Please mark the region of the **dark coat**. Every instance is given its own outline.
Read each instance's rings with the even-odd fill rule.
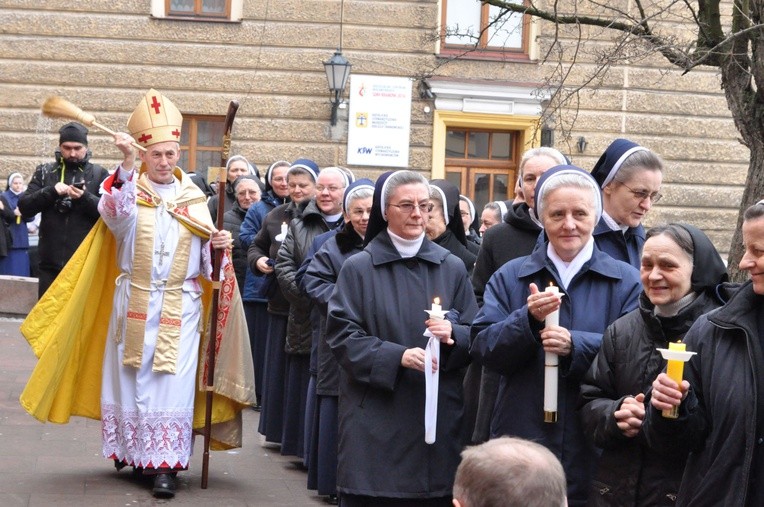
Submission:
[[[559,312],[559,324],[570,331],[573,345],[570,356],[560,358],[558,420],[555,424],[543,423],[544,354],[539,335],[543,324],[529,318],[527,304],[530,282],[544,288],[551,282],[561,288],[555,267],[546,255],[546,247],[537,249],[529,256],[512,260],[499,269],[489,281],[484,294],[484,304],[473,325],[472,356],[489,368],[502,374],[499,394],[491,425],[491,436],[512,435],[536,441],[546,446],[561,460],[568,480],[568,499],[571,506],[585,505],[596,456],[592,447],[586,440],[576,409],[581,381],[599,350],[603,333],[609,324],[635,308],[640,290],[639,273],[629,265],[613,259],[595,247],[591,259],[585,263],[565,292]]]
[[[728,506],[761,505],[764,487],[760,481],[755,490],[750,490],[750,482],[755,471],[754,462],[757,455],[761,455],[761,438],[757,437],[757,410],[761,411],[761,384],[757,377],[764,367],[760,354],[762,330],[760,323],[764,298],[754,293],[752,283],[747,281],[730,299],[726,305],[699,318],[685,336],[686,350],[697,352],[685,365],[684,376],[691,386],[679,409],[679,419],[664,418],[649,402],[649,395],[645,402],[646,414],[643,429],[649,444],[670,453],[690,452],[676,502],[678,506]]]
[[[9,225],[10,216],[7,214],[7,210],[0,210],[0,258],[6,257],[13,245],[13,241]]]
[[[666,365],[656,348],[668,348],[668,343],[681,340],[692,324],[701,315],[720,306],[723,302],[714,292],[708,291],[701,294],[675,317],[659,317],[654,314],[654,308],[643,292],[640,296],[640,307],[612,323],[605,332],[601,348],[581,386],[581,415],[586,434],[592,438],[595,445],[603,449],[589,500],[590,505],[631,506],[674,505],[685,464],[686,453],[665,456],[649,448],[642,432],[633,438],[626,437],[617,427],[614,412],[619,409],[625,397],[648,392],[653,381]]]
[[[278,198],[271,189],[262,194],[261,200],[254,204],[248,209],[240,228],[239,233],[239,238],[242,249],[247,252],[256,235],[260,230],[265,216],[276,207],[289,202],[289,198]],[[268,277],[264,276],[255,270],[247,270],[242,296],[243,301],[248,302],[268,302],[268,297],[267,290],[269,285]]]
[[[9,190],[0,194],[0,200],[3,204],[3,208],[0,212],[0,220],[4,221],[4,225],[7,229],[11,239],[9,248],[18,249],[29,249],[29,236],[26,222],[34,221],[34,216],[26,216],[22,215],[18,221],[14,211],[18,204],[19,196],[14,194]]]
[[[249,269],[247,262],[247,252],[243,247],[239,238],[240,234],[240,227],[246,212],[239,205],[237,201],[231,210],[227,211],[224,215],[224,229],[231,232],[233,241],[232,256],[232,260],[240,292],[243,291],[245,284],[245,278],[246,274]]]
[[[436,244],[444,248],[462,260],[468,273],[471,273],[475,263],[476,255],[471,251],[455,237],[451,230],[447,229],[439,237],[431,240]]]
[[[303,285],[307,293],[313,300],[321,315],[320,319],[316,355],[316,391],[318,395],[327,396],[338,396],[339,365],[329,346],[326,335],[325,322],[330,298],[334,290],[341,267],[349,257],[363,250],[363,240],[353,229],[351,224],[347,223],[340,232],[333,237],[328,239],[312,258],[303,278]]]
[[[237,202],[233,186],[230,182],[226,180],[224,192],[224,213],[231,210]],[[216,192],[208,199],[207,203],[213,222],[216,222],[219,198],[219,194]]]
[[[289,303],[282,293],[274,273],[263,276],[256,267],[257,259],[264,256],[275,261],[281,242],[275,239],[280,233],[282,223],[289,223],[295,218],[300,217],[303,209],[294,203],[290,202],[276,207],[266,215],[261,228],[250,245],[247,255],[247,261],[252,272],[260,274],[264,281],[265,286],[260,289],[268,296],[268,312],[286,317],[289,313]]]
[[[290,222],[288,232],[278,251],[276,259],[276,277],[282,292],[290,304],[285,351],[290,354],[298,354],[305,355],[310,353],[312,338],[312,332],[311,311],[314,303],[300,286],[297,279],[297,272],[305,259],[315,237],[330,230],[330,226],[325,220],[313,198],[304,207],[301,217]],[[341,225],[341,220],[332,226]]]
[[[600,249],[615,259],[620,260],[640,269],[641,263],[641,254],[645,241],[645,232],[644,228],[641,224],[635,228],[629,228],[624,232],[617,230],[612,230],[602,218],[601,218],[594,230],[593,235],[595,242]]]
[[[472,288],[461,260],[425,238],[419,252],[412,258],[402,259],[385,230],[376,235],[362,252],[347,259],[342,268],[329,304],[327,324],[327,340],[341,367],[339,389],[339,447],[338,490],[343,493],[373,496],[408,498],[426,498],[450,496],[460,453],[467,440],[462,424],[462,373],[469,360],[469,325],[477,310]],[[424,310],[429,309],[435,296],[439,297],[453,324],[453,345],[441,345],[436,442],[430,445],[424,442],[425,379],[423,373],[400,366],[404,350],[414,347],[425,347],[428,340],[423,334],[427,315]]]
[[[528,205],[523,202],[510,208],[504,218],[504,222],[495,225],[485,231],[472,274],[472,282],[478,301],[482,301],[483,294],[486,285],[493,274],[507,262],[518,257],[527,256],[534,250],[542,230],[540,226],[531,219]]]
[[[99,189],[101,184],[109,175],[107,170],[98,165],[87,162],[80,166],[66,165],[53,162],[38,166],[26,190],[19,200],[18,205],[19,209],[24,216],[33,217],[38,213],[42,213],[39,231],[39,253],[40,267],[44,269],[60,270],[68,261],[100,216],[97,207],[99,199]],[[61,200],[54,187],[62,178],[65,184],[86,180],[85,192],[81,198],[71,200],[71,210],[63,214],[57,210],[56,203]]]

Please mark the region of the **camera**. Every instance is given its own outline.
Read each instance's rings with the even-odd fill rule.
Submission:
[[[65,214],[71,212],[73,205],[72,199],[69,196],[56,200],[54,205],[56,210],[60,213]]]

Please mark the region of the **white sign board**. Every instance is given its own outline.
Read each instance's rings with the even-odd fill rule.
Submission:
[[[412,81],[408,78],[364,75],[351,75],[349,108],[348,149],[347,162],[351,165],[361,165],[391,167],[408,167],[409,153]]]

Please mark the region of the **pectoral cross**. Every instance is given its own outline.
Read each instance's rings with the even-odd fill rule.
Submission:
[[[159,256],[159,259],[158,263],[159,267],[162,267],[163,263],[163,257],[169,257],[169,252],[165,250],[165,244],[163,240],[160,245],[160,249],[154,251],[154,254]]]

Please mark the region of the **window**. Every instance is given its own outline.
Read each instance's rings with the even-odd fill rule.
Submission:
[[[477,2],[473,0],[443,0],[441,43],[441,54],[455,54],[474,49],[478,49],[479,55],[500,57],[515,56],[526,59],[529,51],[530,17],[519,13],[506,12],[502,15],[502,8]],[[512,3],[523,4],[523,0],[508,0]],[[469,56],[475,56],[474,52]]]
[[[458,187],[461,193],[471,198],[477,210],[481,210],[487,202],[498,200],[510,200],[514,198],[514,190],[518,153],[518,145],[520,137],[516,131],[495,131],[479,129],[449,127],[446,132],[445,151],[445,178]]]
[[[202,116],[184,115],[180,144],[181,154],[179,166],[188,172],[195,172],[206,179],[208,167],[220,167],[225,116]]]
[[[230,15],[230,0],[166,0],[166,12],[168,16],[187,16],[207,18],[223,18],[228,19]]]
[[[151,15],[155,18],[165,18],[177,20],[198,21],[207,22],[211,21],[224,22],[240,22],[242,18],[243,0],[151,0]]]

